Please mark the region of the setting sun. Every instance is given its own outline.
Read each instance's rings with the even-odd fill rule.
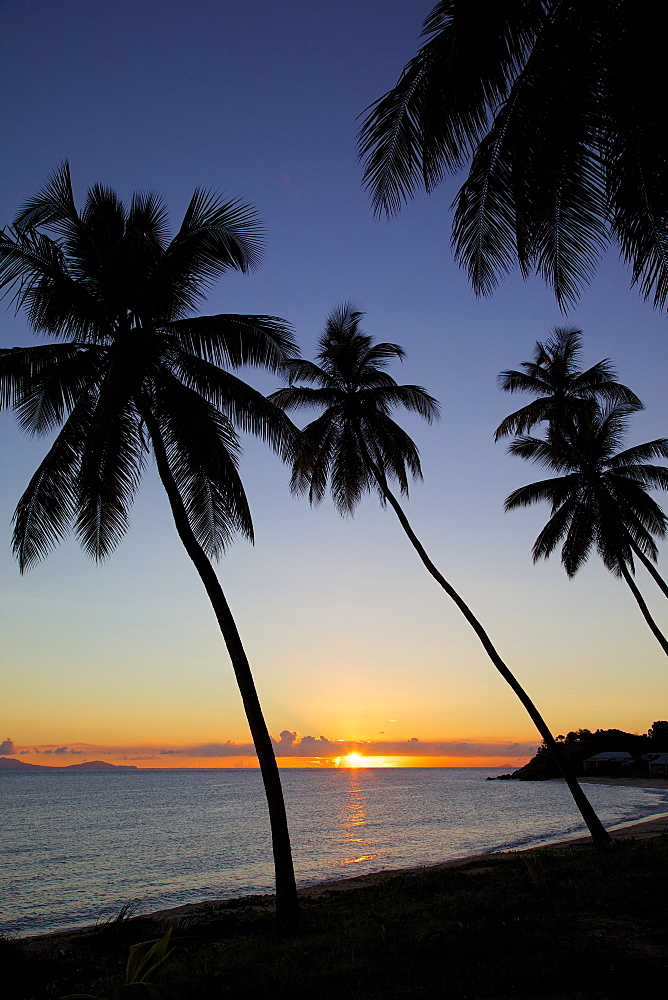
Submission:
[[[397,766],[397,762],[400,758],[396,758],[381,756],[365,756],[356,751],[352,751],[346,755],[334,759],[335,766],[346,768],[384,768]]]

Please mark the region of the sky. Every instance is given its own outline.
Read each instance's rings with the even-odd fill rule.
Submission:
[[[425,481],[415,485],[404,508],[435,563],[467,601],[556,734],[583,727],[643,731],[668,713],[665,657],[627,589],[593,558],[569,581],[556,557],[534,566],[530,547],[549,514],[544,507],[503,514],[505,495],[543,475],[493,442],[494,428],[524,400],[498,391],[496,374],[531,358],[534,344],[560,325],[583,330],[586,367],[607,356],[646,406],[633,420],[628,445],[667,435],[665,318],[639,297],[613,247],[575,309],[563,315],[542,279],[508,276],[490,299],[477,299],[450,253],[450,205],[462,178],[449,178],[431,196],[421,193],[392,220],[374,220],[356,156],[357,115],[391,86],[416,50],[431,0],[110,0],[106,3],[0,0],[0,63],[3,148],[0,224],[6,224],[67,157],[78,201],[96,181],[112,186],[126,199],[138,188],[160,192],[176,226],[196,186],[253,203],[264,223],[266,255],[255,274],[229,274],[214,288],[202,312],[265,313],[291,322],[304,357],[311,357],[326,316],[340,302],[351,299],[365,314],[363,329],[376,339],[403,344],[407,358],[391,370],[399,382],[421,384],[442,402],[442,421],[429,427],[416,417],[398,418],[420,447]],[[256,545],[237,540],[217,568],[244,641],[281,766],[332,766],[354,752],[375,764],[521,766],[541,742],[523,708],[492,666],[466,622],[424,570],[391,511],[369,496],[353,519],[343,520],[328,501],[316,509],[289,495],[289,472],[261,443],[246,439],[241,467],[255,522]],[[97,759],[148,767],[255,766],[250,737],[227,655],[199,579],[180,546],[156,473],[148,469],[127,537],[107,564],[93,565],[71,539],[23,578],[11,556],[11,513],[49,443],[22,435],[7,412],[0,417],[0,573],[3,668],[0,695],[0,753],[52,766]],[[21,346],[35,339],[8,302],[0,313],[2,346]],[[659,624],[668,625],[664,598],[640,566],[637,580]],[[248,370],[246,379],[265,393],[280,386],[276,377]]]

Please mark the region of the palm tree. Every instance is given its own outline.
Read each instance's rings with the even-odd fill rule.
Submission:
[[[359,150],[365,161],[365,179],[376,213],[395,214],[421,185],[430,193],[448,173],[456,173],[470,163],[468,176],[454,200],[453,248],[478,294],[491,294],[501,275],[518,265],[524,277],[535,270],[551,284],[562,307],[575,300],[592,275],[604,246],[614,240],[644,296],[663,308],[668,297],[668,160],[658,94],[662,93],[664,70],[661,3],[630,0],[526,0],[491,4],[482,0],[440,0],[424,22],[425,43],[405,67],[395,87],[369,107],[360,132]]]
[[[536,342],[532,361],[521,364],[522,371],[506,370],[499,375],[499,387],[508,392],[529,392],[538,398],[506,417],[496,429],[495,440],[512,434],[523,435],[537,424],[543,422],[547,424],[547,436],[552,449],[563,448],[571,459],[579,447],[580,431],[587,419],[587,410],[591,407],[595,419],[598,412],[598,401],[625,406],[629,411],[643,409],[643,404],[631,390],[617,381],[615,370],[607,358],[582,372],[579,358],[582,348],[582,331],[555,327],[551,338],[544,343]],[[641,561],[667,598],[668,586],[642,548],[630,537],[629,542],[636,557]]]
[[[261,231],[253,209],[237,201],[224,201],[198,189],[194,193],[177,234],[169,239],[166,207],[155,193],[135,193],[128,209],[111,189],[97,185],[90,189],[81,212],[76,209],[66,162],[19,213],[12,228],[0,234],[0,287],[14,291],[15,306],[24,311],[34,331],[53,335],[62,342],[0,351],[0,405],[14,407],[20,424],[29,433],[60,431],[16,507],[13,545],[22,573],[44,557],[72,527],[86,553],[98,561],[108,558],[128,528],[128,512],[151,453],[169,500],[177,531],[206,589],[230,656],[259,760],[269,808],[276,878],[277,917],[288,921],[298,910],[288,827],[278,769],[246,654],[211,559],[219,557],[236,532],[253,539],[251,515],[237,467],[239,444],[236,428],[259,435],[285,458],[291,456],[295,430],[282,412],[223,366],[256,365],[275,371],[295,352],[290,327],[277,317],[236,315],[192,316],[192,311],[218,277],[230,269],[248,272],[259,260]]]
[[[521,363],[522,371],[506,370],[498,376],[499,387],[506,392],[528,392],[538,398],[506,417],[495,431],[495,440],[505,436],[525,433],[541,422],[548,422],[550,436],[566,433],[586,405],[597,399],[601,399],[641,409],[643,404],[630,389],[616,381],[615,371],[608,359],[604,359],[585,371],[581,370],[579,358],[582,348],[582,331],[566,328],[555,328],[546,343],[536,342],[532,361]]]
[[[539,711],[499,655],[484,628],[461,597],[435,566],[412,528],[387,480],[395,480],[402,495],[409,496],[409,477],[422,478],[419,454],[414,442],[391,417],[392,408],[399,406],[431,422],[439,416],[438,402],[418,385],[400,385],[384,370],[392,359],[405,356],[398,344],[386,343],[373,344],[372,338],[360,332],[361,313],[345,303],[330,314],[319,342],[317,364],[302,360],[289,361],[285,366],[291,385],[270,395],[270,399],[285,409],[320,408],[325,411],[303,430],[303,445],[294,462],[291,486],[294,493],[308,493],[311,503],[318,503],[330,488],[333,501],[342,514],[352,514],[365,493],[377,492],[382,504],[389,503],[426,569],[462,612],[480,640],[491,661],[516,694],[552,752],[597,846],[607,846],[611,840],[572,773]],[[298,387],[295,382],[308,383]]]
[[[551,504],[551,517],[533,545],[533,561],[548,557],[562,541],[561,560],[569,577],[573,577],[586,561],[594,546],[609,570],[624,579],[631,590],[647,623],[668,656],[668,642],[654,621],[633,579],[635,554],[643,553],[645,565],[658,557],[658,550],[654,538],[666,538],[668,519],[648,492],[649,488],[668,489],[668,467],[646,464],[656,457],[668,458],[668,439],[658,439],[618,452],[634,408],[618,404],[588,412],[578,421],[568,449],[562,444],[556,450],[551,441],[528,436],[520,436],[510,445],[509,452],[545,465],[562,475],[514,490],[505,501],[506,511],[545,500]]]

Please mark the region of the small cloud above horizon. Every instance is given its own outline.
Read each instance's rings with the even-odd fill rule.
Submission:
[[[271,737],[276,758],[307,758],[313,761],[332,760],[353,752],[368,756],[439,758],[525,758],[533,756],[536,750],[536,741],[529,742],[434,741],[422,742],[416,735],[404,740],[331,740],[325,736],[302,735],[295,731],[285,729],[280,732],[278,739]],[[39,747],[18,747],[8,738],[0,747],[11,747],[2,751],[6,754],[63,756],[72,755],[96,758],[113,757],[119,760],[143,762],[159,761],[169,757],[183,758],[183,766],[187,766],[188,759],[257,758],[253,743],[216,742],[183,746],[117,746],[106,744],[43,745]]]

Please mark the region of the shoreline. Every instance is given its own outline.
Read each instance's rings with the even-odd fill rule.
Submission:
[[[468,855],[428,865],[385,870],[321,882],[298,889],[300,899],[318,898],[331,892],[344,892],[378,885],[395,878],[419,876],[429,872],[465,866],[500,856],[526,852],[585,846],[590,842],[590,835],[577,834],[566,838],[523,847],[488,851],[480,854]],[[186,917],[196,922],[210,920],[220,914],[233,912],[235,908],[269,911],[273,908],[273,895],[250,894],[246,897],[203,900],[140,914],[129,920],[177,921]],[[615,839],[635,838],[645,840],[668,832],[668,811],[614,825],[607,829]],[[96,925],[88,925],[17,937],[17,941],[29,944],[52,941],[58,937],[74,938],[91,932]],[[639,779],[582,778],[581,783],[628,785],[651,789],[663,788],[668,790],[668,779]]]

